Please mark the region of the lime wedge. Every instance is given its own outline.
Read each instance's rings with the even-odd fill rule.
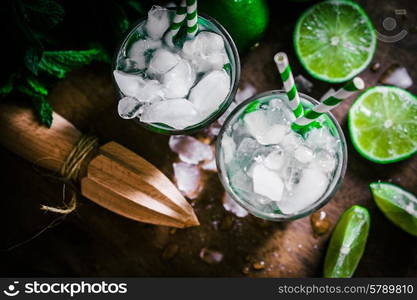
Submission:
[[[376,35],[372,24],[369,18],[362,8],[357,4],[353,2],[345,0],[331,0],[319,3],[313,6],[303,13],[297,22],[294,34],[294,44],[296,52],[301,63],[312,76],[320,80],[336,83],[346,81],[352,78],[366,68],[372,59],[376,48]]]
[[[374,162],[384,164],[396,162],[408,158],[417,152],[417,98],[407,91],[396,87],[384,86],[377,86],[369,89],[359,96],[350,109],[348,119],[348,126],[352,142],[357,151],[366,158]]]
[[[417,236],[417,198],[409,192],[393,184],[381,182],[371,183],[370,188],[374,199],[377,205],[386,217],[394,224],[410,234]]]
[[[329,278],[350,278],[354,272],[361,258],[364,251],[368,235],[370,223],[370,216],[367,209],[363,207],[354,205],[343,213],[338,222],[332,234],[330,242],[327,251],[324,264],[324,277]]]

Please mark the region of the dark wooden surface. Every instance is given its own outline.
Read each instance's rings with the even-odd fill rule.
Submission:
[[[224,210],[221,203],[223,190],[215,173],[204,173],[205,185],[201,194],[193,203],[202,226],[173,232],[168,228],[142,224],[122,218],[85,199],[80,199],[77,212],[56,221],[57,216],[39,210],[40,204],[58,205],[62,200],[62,185],[57,179],[0,147],[0,163],[4,175],[0,182],[1,193],[0,216],[1,221],[0,258],[0,275],[5,276],[261,276],[320,276],[323,257],[329,234],[316,239],[312,233],[309,217],[296,221],[284,223],[263,222],[253,217],[238,218]],[[391,165],[376,165],[357,155],[348,138],[349,162],[343,185],[335,197],[324,209],[333,224],[343,210],[354,204],[364,205],[371,211],[372,225],[366,250],[355,276],[417,276],[417,239],[394,227],[377,209],[371,198],[368,186],[370,182],[381,180],[396,183],[417,194],[417,157]],[[82,130],[95,132],[103,142],[115,140],[143,156],[172,178],[172,162],[178,158],[168,149],[168,137],[147,132],[131,122],[122,121],[116,114],[114,93],[110,78],[110,71],[106,66],[95,65],[73,72],[68,78],[58,83],[50,98],[56,111],[71,121]],[[313,97],[320,98],[332,85],[312,80],[296,61],[292,45],[293,24],[300,13],[308,4],[291,4],[283,10],[271,1],[271,22],[267,32],[259,47],[242,57],[241,88],[250,83],[260,92],[276,88],[280,85],[272,57],[279,49],[289,53],[294,72],[303,75],[314,83]],[[392,45],[379,42],[374,62],[382,64],[378,72],[364,71],[363,77],[369,85],[376,84],[382,72],[395,62],[406,66],[412,78],[417,82],[417,10],[414,1],[373,1],[359,1],[371,17],[377,29],[382,31],[382,19],[392,15],[395,9],[408,9],[401,25],[411,30],[405,39]],[[219,264],[207,264],[198,257],[202,247],[223,252],[224,258]],[[346,115],[352,99],[339,106],[334,112],[347,134]],[[264,260],[267,268],[257,271],[250,267],[249,274],[242,274],[242,268],[260,260]],[[169,260],[162,259],[163,251],[170,245],[178,245],[178,252]],[[31,241],[14,248],[10,247],[33,236],[54,221],[53,225]],[[233,220],[231,227],[222,230],[214,226],[228,218]],[[416,94],[417,88],[415,83],[409,90]]]

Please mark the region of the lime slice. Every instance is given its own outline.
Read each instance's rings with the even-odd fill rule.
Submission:
[[[336,83],[346,81],[352,78],[366,68],[371,61],[376,48],[376,35],[372,24],[369,18],[362,8],[357,4],[353,2],[344,0],[332,0],[319,3],[313,6],[303,13],[297,22],[294,34],[294,44],[296,52],[300,61],[307,71],[314,77],[324,81]]]
[[[377,183],[371,183],[370,188],[375,201],[377,205],[386,217],[394,224],[410,234],[417,236],[417,198],[409,192],[395,185],[389,183],[379,182]]]
[[[370,223],[370,216],[366,208],[359,206],[353,206],[344,212],[340,218],[332,235],[327,251],[324,264],[324,277],[329,278],[350,278],[354,272],[361,258],[364,251],[368,235]]]
[[[348,119],[348,125],[352,143],[359,153],[366,158],[374,162],[384,164],[396,162],[408,158],[417,152],[417,97],[404,90],[396,87],[384,86],[377,86],[369,89],[359,96],[350,109]]]

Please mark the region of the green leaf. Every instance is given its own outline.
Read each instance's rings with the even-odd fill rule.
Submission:
[[[39,69],[51,75],[55,76],[59,78],[63,78],[66,74],[68,72],[74,69],[90,63],[94,60],[108,62],[110,62],[110,59],[106,53],[101,49],[91,49],[89,50],[75,50],[53,51],[44,51],[42,58],[39,65]]]
[[[28,77],[25,82],[22,83],[17,86],[18,91],[24,94],[29,96],[32,104],[35,110],[37,116],[42,124],[50,127],[52,124],[53,119],[52,114],[53,110],[47,101],[46,97],[48,93],[46,86],[33,77]]]
[[[64,15],[64,8],[57,1],[49,0],[26,0],[21,2],[24,10],[27,21],[38,30],[48,30],[53,27],[62,22]]]
[[[3,97],[11,93],[13,89],[14,82],[16,75],[17,74],[12,74],[4,84],[5,85],[0,86],[0,97]]]
[[[38,70],[39,64],[41,60],[42,55],[42,51],[36,47],[30,47],[26,52],[26,54],[24,60],[25,65],[29,71],[30,70],[34,75],[38,75]]]
[[[33,97],[32,99],[32,103],[34,107],[38,117],[41,123],[49,128],[51,127],[53,120],[53,112],[52,108],[44,96],[40,96],[38,97]]]

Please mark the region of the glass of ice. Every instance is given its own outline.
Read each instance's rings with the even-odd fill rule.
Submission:
[[[240,64],[239,57],[235,44],[226,30],[214,19],[205,15],[199,15],[198,20],[199,29],[193,40],[186,40],[186,25],[181,29],[174,48],[167,41],[167,32],[175,14],[175,10],[154,6],[148,13],[148,17],[139,21],[122,42],[114,60],[113,77],[119,94],[118,105],[118,111],[121,118],[132,119],[149,129],[160,133],[171,134],[182,134],[194,132],[204,128],[217,119],[228,107],[232,101],[236,92],[240,75]]]
[[[295,118],[288,104],[288,99],[284,91],[270,91],[255,96],[238,105],[227,118],[218,137],[216,144],[216,161],[221,181],[229,196],[252,214],[261,218],[274,221],[281,221],[300,218],[313,212],[324,205],[334,196],[342,181],[346,170],[347,158],[346,142],[342,131],[336,119],[329,113],[325,114],[318,119],[316,126],[311,129],[303,136],[291,130],[290,126]],[[301,100],[304,108],[309,108],[319,103],[309,96],[300,93]]]

